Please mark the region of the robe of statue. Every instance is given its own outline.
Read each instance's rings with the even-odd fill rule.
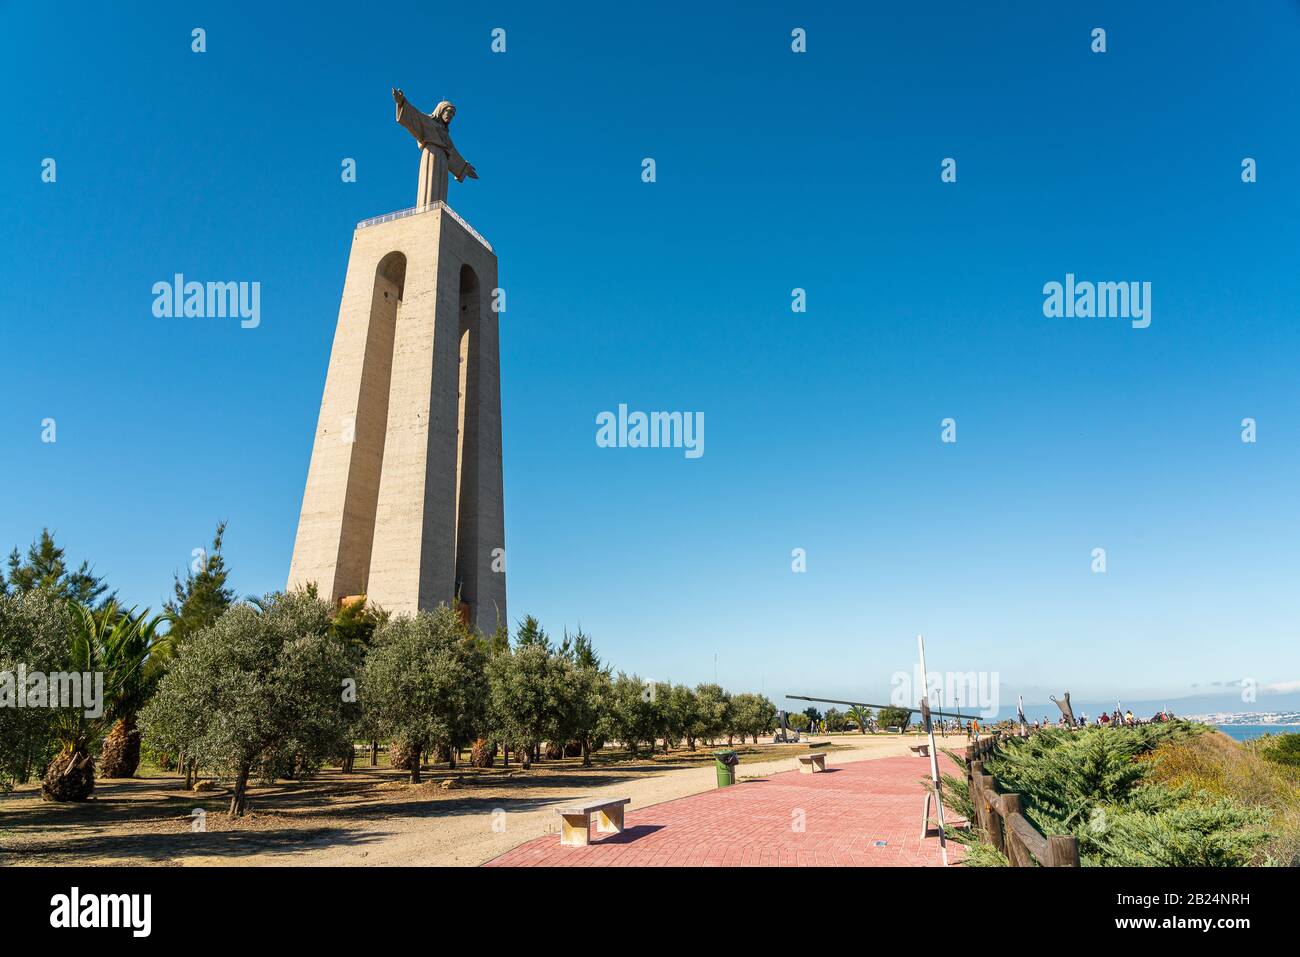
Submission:
[[[448,186],[448,172],[455,176],[458,182],[463,181],[467,163],[454,146],[447,125],[437,118],[419,111],[408,100],[396,106],[396,121],[411,133],[422,148],[417,207],[422,207],[437,201],[446,202]]]

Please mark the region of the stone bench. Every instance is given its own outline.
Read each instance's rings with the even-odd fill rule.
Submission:
[[[910,749],[916,756],[926,758],[930,757],[929,744],[924,742],[923,744],[916,746],[911,746]]]
[[[799,766],[800,773],[811,773],[824,772],[826,769],[826,752],[816,752],[805,755],[798,756]]]
[[[596,815],[596,830],[601,833],[621,833],[624,828],[624,809],[630,802],[630,798],[614,798],[565,806],[557,809],[562,821],[560,841],[563,846],[587,846],[590,842],[589,831],[592,815]]]

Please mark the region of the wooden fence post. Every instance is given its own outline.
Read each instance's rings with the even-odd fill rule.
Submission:
[[[1049,860],[1042,862],[1044,866],[1065,867],[1079,867],[1080,863],[1077,838],[1070,836],[1063,836],[1057,835],[1048,837],[1048,854]]]
[[[990,820],[989,837],[994,847],[1001,853],[1006,854],[1004,818],[1002,811],[1000,796],[995,794],[989,794]]]
[[[1002,816],[1002,845],[1000,849],[1012,866],[1021,866],[1021,855],[1016,847],[1012,829],[1009,824],[1012,815],[1023,815],[1021,798],[1019,794],[1013,793],[1007,793],[1000,796]]]
[[[1024,814],[1021,795],[1015,793],[999,794],[995,778],[984,771],[984,758],[992,754],[1001,736],[1000,732],[966,748],[966,778],[972,813],[971,828],[984,831],[984,840],[1003,854],[1012,866],[1032,866],[1034,862],[1046,867],[1080,867],[1077,837],[1062,835],[1043,837]]]

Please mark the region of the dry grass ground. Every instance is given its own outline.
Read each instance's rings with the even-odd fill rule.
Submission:
[[[1153,780],[1173,786],[1185,785],[1213,796],[1233,798],[1245,804],[1268,808],[1273,816],[1268,829],[1271,837],[1263,849],[1267,859],[1288,866],[1300,866],[1300,769],[1278,764],[1265,758],[1262,751],[1268,743],[1258,740],[1244,745],[1219,732],[1213,730],[1186,741],[1162,745],[1148,757],[1154,763]]]
[[[185,792],[180,777],[145,768],[137,779],[98,782],[94,800],[79,805],[42,803],[33,784],[0,799],[0,865],[97,865],[308,864],[316,865],[479,864],[526,840],[555,830],[557,804],[597,794],[631,796],[635,809],[715,787],[712,748],[630,759],[624,752],[604,751],[594,756],[592,768],[582,768],[580,758],[542,762],[525,772],[513,762],[510,770],[430,767],[421,785],[410,784],[405,773],[385,767],[371,768],[363,757],[349,776],[328,768],[311,780],[254,787],[249,815],[235,820],[225,815],[229,791]],[[832,764],[908,753],[917,735],[824,735]],[[802,745],[738,745],[741,777],[795,768],[794,757],[810,750]],[[194,830],[195,809],[202,810],[203,830]]]

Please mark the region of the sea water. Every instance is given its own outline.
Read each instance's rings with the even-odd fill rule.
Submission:
[[[1268,734],[1300,733],[1300,726],[1292,725],[1264,724],[1236,724],[1232,725],[1217,725],[1218,730],[1239,741],[1247,741]]]

